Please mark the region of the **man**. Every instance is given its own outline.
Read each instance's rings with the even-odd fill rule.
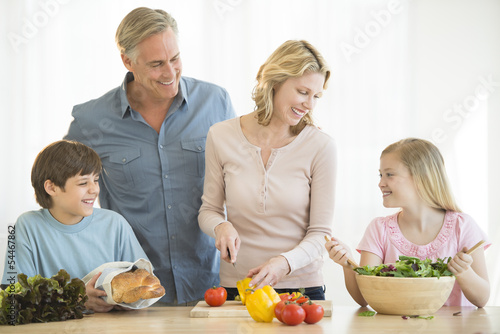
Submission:
[[[212,84],[181,76],[182,66],[177,40],[177,25],[175,20],[164,11],[140,7],[134,10],[125,17],[117,29],[116,38],[123,63],[128,70],[123,84],[97,99],[74,107],[72,115],[74,119],[65,138],[80,141],[93,148],[101,158],[104,169],[100,182],[101,187],[100,202],[101,207],[117,211],[128,220],[166,290],[166,295],[159,301],[172,305],[190,305],[203,298],[204,290],[219,283],[219,256],[212,240],[199,229],[197,217],[203,191],[205,139],[210,125],[236,116],[226,90]]]

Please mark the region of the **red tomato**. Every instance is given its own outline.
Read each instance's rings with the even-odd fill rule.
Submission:
[[[215,287],[210,288],[205,292],[204,297],[205,300],[208,305],[213,306],[220,306],[224,304],[227,298],[227,292],[225,288],[221,287],[217,287],[213,286]]]
[[[297,304],[295,303],[290,303],[285,305],[283,309],[281,311],[281,315],[282,319],[285,324],[294,326],[299,324],[303,322],[306,316],[306,314],[303,308]]]
[[[281,312],[282,314],[282,309],[284,308],[286,300],[281,300],[275,307],[274,312],[276,317],[280,322],[284,323],[282,319]]]
[[[302,304],[302,308],[305,310],[306,314],[305,320],[304,321],[309,324],[313,324],[318,322],[322,319],[324,314],[324,310],[322,306],[318,304],[312,303],[310,300],[309,302]]]

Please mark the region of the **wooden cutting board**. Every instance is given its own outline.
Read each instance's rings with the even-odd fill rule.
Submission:
[[[195,318],[221,318],[244,317],[250,317],[245,305],[242,305],[240,301],[226,301],[222,306],[216,307],[212,307],[208,305],[205,301],[200,301],[190,312],[190,317]],[[323,306],[324,310],[324,317],[330,317],[332,313],[332,300],[321,300],[319,301],[314,301],[314,302]]]

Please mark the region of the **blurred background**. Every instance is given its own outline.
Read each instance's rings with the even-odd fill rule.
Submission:
[[[22,212],[39,208],[35,201],[30,181],[31,166],[37,153],[46,145],[63,137],[67,131],[73,105],[95,98],[120,85],[126,72],[114,41],[115,31],[122,18],[133,9],[140,6],[165,9],[178,21],[183,75],[213,82],[227,89],[238,116],[253,111],[251,96],[258,68],[281,43],[289,39],[306,39],[319,49],[333,70],[331,80],[315,111],[316,123],[336,140],[338,148],[338,175],[336,208],[333,225],[334,235],[355,249],[365,228],[374,217],[390,214],[395,211],[383,208],[378,183],[379,154],[386,146],[405,137],[420,137],[434,142],[444,155],[454,193],[463,211],[471,215],[489,236],[493,244],[486,252],[492,289],[489,305],[500,305],[500,228],[498,222],[500,215],[500,112],[500,2],[496,0],[245,0],[85,0],[1,0],[0,8],[0,62],[4,79],[0,83],[0,158],[1,191],[0,196],[0,273],[2,269],[8,229]],[[325,258],[326,297],[338,305],[354,305],[344,286],[341,267]]]

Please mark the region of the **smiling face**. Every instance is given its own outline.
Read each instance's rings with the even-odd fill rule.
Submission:
[[[182,70],[182,64],[176,36],[172,29],[168,28],[166,31],[151,36],[140,42],[137,46],[137,59],[133,60],[126,55],[121,54],[124,65],[134,74],[134,88],[136,92],[146,94],[142,98],[158,100],[171,100],[178,94],[178,88]]]
[[[271,122],[285,124],[289,126],[295,126],[306,114],[314,109],[317,99],[321,97],[325,80],[324,74],[313,72],[296,78],[290,78],[275,87],[273,103],[274,110]]]
[[[54,185],[50,180],[46,180],[45,187],[52,199],[52,204],[49,210],[53,217],[60,222],[66,225],[71,225],[76,224],[81,221],[84,217],[91,215],[93,211],[93,205],[99,194],[100,190],[98,182],[100,175],[92,174],[87,175],[79,175],[69,178],[66,182],[64,189]]]
[[[383,196],[383,203],[384,207],[391,208],[399,207],[403,208],[418,203],[420,199],[415,186],[413,178],[408,168],[401,162],[396,153],[386,153],[381,156],[380,161],[380,177],[379,188],[381,189]]]

